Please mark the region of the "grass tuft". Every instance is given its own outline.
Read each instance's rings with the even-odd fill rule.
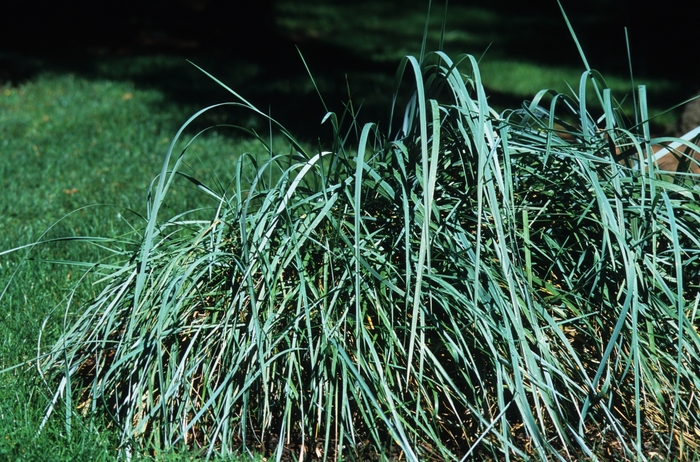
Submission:
[[[71,293],[66,298],[66,319],[59,339],[39,351],[39,372],[52,391],[44,425],[62,425],[67,435],[83,416],[108,415],[122,450],[128,454],[177,449],[212,456],[239,453],[303,459],[455,460],[513,457],[545,460],[691,458],[698,453],[700,358],[697,311],[700,304],[700,238],[697,201],[698,188],[690,156],[677,162],[675,171],[660,171],[650,139],[644,87],[638,89],[640,123],[628,123],[601,75],[590,69],[583,73],[577,90],[568,95],[543,90],[521,107],[498,114],[490,107],[475,57],[437,53],[401,60],[396,93],[408,93],[406,107],[392,107],[395,119],[385,133],[374,123],[358,127],[353,111],[325,116],[335,135],[332,152],[307,150],[286,130],[232,90],[236,107],[247,108],[275,128],[268,137],[254,134],[267,155],[242,154],[226,168],[231,180],[211,183],[184,169],[193,140],[184,140],[185,130],[211,106],[192,116],[175,135],[159,175],[151,185],[142,227],[134,226],[127,240],[92,240],[111,255],[87,271],[100,289],[75,315]],[[202,195],[201,206],[171,198],[178,180]],[[699,147],[687,139],[688,153]]]

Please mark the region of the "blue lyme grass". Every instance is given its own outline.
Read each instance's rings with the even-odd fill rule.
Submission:
[[[47,412],[31,417],[42,432],[67,438],[76,454],[88,435],[104,435],[100,445],[132,457],[174,449],[213,458],[233,454],[337,460],[468,460],[472,458],[559,460],[694,458],[698,451],[698,370],[699,238],[696,176],[687,172],[693,158],[680,159],[677,172],[659,171],[653,157],[649,120],[645,88],[635,89],[635,115],[630,122],[601,75],[586,66],[577,88],[566,94],[543,90],[517,108],[498,113],[490,107],[476,58],[436,52],[401,60],[390,126],[360,125],[350,103],[345,113],[325,115],[334,135],[329,151],[311,149],[219,80],[236,100],[223,107],[247,110],[271,127],[268,133],[243,130],[256,144],[236,145],[228,161],[200,171],[193,165],[224,148],[208,130],[190,136],[187,129],[214,107],[199,110],[177,132],[157,177],[149,184],[145,207],[123,212],[110,237],[96,237],[67,226],[74,214],[67,214],[50,233],[28,239],[7,255],[49,260],[44,250],[54,243],[67,281],[59,306],[43,325],[36,363],[46,396]],[[16,262],[4,297],[21,297],[23,267]],[[3,363],[5,387],[21,381],[6,377],[19,369]],[[90,250],[74,254],[65,243],[86,244]],[[683,140],[687,153],[700,150],[693,140]]]

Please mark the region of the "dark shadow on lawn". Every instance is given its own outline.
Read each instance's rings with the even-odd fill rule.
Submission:
[[[352,43],[335,44],[326,36],[307,33],[289,34],[274,25],[281,1],[231,2],[224,0],[191,0],[138,2],[134,0],[105,4],[80,0],[67,2],[45,0],[10,6],[8,17],[14,18],[0,35],[7,53],[0,54],[0,81],[20,83],[42,72],[73,73],[89,78],[128,80],[143,88],[154,88],[164,93],[167,100],[192,110],[234,98],[187,62],[188,58],[212,74],[306,141],[314,140],[324,129],[318,127],[326,111],[303,63],[304,59],[329,110],[340,113],[351,96],[355,109],[361,107],[358,121],[387,123],[398,61],[373,58]],[[448,28],[466,28],[479,39],[473,43],[447,44],[447,48],[480,55],[492,43],[486,59],[507,58],[536,63],[543,66],[564,65],[584,68],[558,7],[554,2],[539,0],[528,2],[506,0],[497,6],[484,0],[452,1],[453,9],[467,4],[490,11],[492,21],[470,21],[468,17],[448,17]],[[655,65],[663,59],[680,59],[679,36],[691,44],[694,39],[681,29],[674,35],[652,39],[638,31],[647,24],[650,12],[639,12],[629,1],[593,0],[584,5],[570,0],[564,4],[592,65],[604,72],[626,73],[624,25],[633,26],[630,35],[644,52],[632,53],[638,76],[669,76],[667,67]],[[318,2],[326,5],[329,19],[337,21],[358,21],[358,40],[372,34],[372,18],[362,16],[371,2]],[[685,70],[670,77],[679,84],[659,97],[672,105],[691,95],[696,83],[691,60]],[[413,17],[424,17],[426,0],[384,0],[382,11],[413,12]],[[229,110],[203,119],[201,123],[225,122],[265,127],[252,121],[247,113],[237,115]],[[519,107],[523,97],[489,91],[492,103],[497,109]],[[389,47],[400,45],[402,30],[387,30],[373,38],[383,37]],[[303,20],[311,2],[294,2],[292,7]],[[437,17],[431,27],[439,27],[441,17]],[[352,18],[337,17],[350,11]],[[658,11],[661,18],[670,13]]]
[[[362,94],[361,88],[369,89],[370,98],[380,99],[361,111],[361,118],[366,121],[387,118],[397,63],[378,63],[353,53],[350,49],[338,47],[310,37],[298,37],[293,40],[280,34],[272,28],[264,28],[264,40],[235,34],[193,41],[164,30],[157,39],[151,39],[155,32],[146,36],[134,30],[135,36],[123,36],[117,44],[114,38],[99,34],[82,38],[88,46],[77,43],[78,38],[69,35],[64,42],[41,41],[29,46],[24,43],[0,54],[0,83],[20,84],[43,73],[70,73],[90,79],[127,80],[142,88],[155,89],[163,93],[168,104],[181,105],[193,112],[203,107],[224,101],[232,101],[236,98],[193,66],[190,62],[202,68],[258,107],[262,112],[268,112],[293,133],[306,140],[315,140],[325,111],[319,92],[331,111],[342,112],[349,95],[348,83],[353,94]],[[262,121],[251,122],[249,112],[236,113],[227,108],[228,116],[216,111],[201,121],[200,126],[215,122],[239,123],[263,129]],[[360,108],[362,100],[354,103]]]

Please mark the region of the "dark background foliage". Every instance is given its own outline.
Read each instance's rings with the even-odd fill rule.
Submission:
[[[359,46],[374,21],[387,21],[396,16],[409,18],[408,11],[426,17],[427,0],[334,0],[310,0],[293,2],[285,0],[126,0],[115,2],[36,0],[4,2],[0,32],[0,82],[18,83],[44,71],[73,72],[105,78],[119,78],[119,75],[100,75],[95,63],[142,55],[163,54],[190,59],[225,80],[260,107],[269,107],[291,129],[312,133],[319,128],[308,121],[320,120],[324,112],[314,89],[298,90],[309,79],[296,48],[300,50],[316,78],[329,81],[322,94],[335,104],[330,110],[342,110],[341,101],[347,101],[346,76],[350,76],[353,93],[367,95],[374,92],[383,96],[364,100],[366,120],[376,120],[386,115],[397,59],[379,59],[360,52]],[[700,41],[694,25],[699,7],[696,3],[677,0],[660,2],[624,0],[561,1],[593,66],[605,74],[629,75],[625,34],[627,28],[636,78],[662,78],[674,80],[674,87],[660,96],[669,107],[700,91],[698,53]],[[487,57],[500,56],[533,63],[542,67],[566,65],[584,69],[556,0],[451,0],[448,9],[466,6],[483,9],[500,19],[488,22],[473,19],[465,33],[485,35],[481,48],[455,50],[480,55],[488,48]],[[129,78],[139,84],[160,89],[173,101],[198,106],[223,99],[221,90],[202,79],[200,73],[153,67]],[[311,8],[321,5],[335,12],[339,21],[362,18],[353,39],[340,45],[332,40],[335,31],[318,34]],[[278,25],[291,11],[309,26],[292,33]],[[503,92],[492,92],[494,106],[514,107],[522,98]],[[242,63],[251,63],[259,69],[254,79],[237,80]],[[397,47],[402,41],[400,24],[384,37],[388,47]],[[456,16],[448,15],[447,30],[461,24]],[[411,53],[419,52],[420,37],[416,37]],[[445,3],[437,1],[433,8],[440,8]]]
[[[290,38],[275,35],[276,0],[241,1],[237,0],[126,0],[115,2],[35,0],[3,2],[3,25],[0,35],[3,51],[44,52],[66,55],[104,51],[128,53],[158,50],[176,52],[191,50],[211,52],[216,51],[235,56],[278,48],[283,53]],[[670,69],[682,65],[697,71],[697,49],[700,43],[694,22],[700,9],[697,3],[678,0],[661,2],[625,0],[593,0],[585,2],[562,0],[563,6],[576,25],[584,45],[591,55],[615,55],[614,51],[625,46],[623,28],[628,28],[633,43],[635,64],[643,67],[642,74],[668,74]],[[500,15],[520,18],[522,27],[502,32],[512,40],[508,47],[514,54],[537,55],[546,60],[559,63],[579,59],[570,53],[571,45],[556,0],[502,0],[498,1],[472,0],[451,0],[450,5],[479,6],[497,11]],[[392,5],[397,11],[427,7],[427,0],[379,0],[379,3]],[[316,0],[332,7],[342,4],[356,6],[357,16],[367,16],[366,2],[342,0]],[[610,68],[627,67],[627,62],[615,64],[619,57],[607,64]],[[532,25],[530,32],[523,35],[524,28]],[[298,5],[302,10],[309,1]],[[668,66],[651,66],[664,63]]]

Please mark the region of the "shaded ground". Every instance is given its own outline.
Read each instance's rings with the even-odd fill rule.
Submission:
[[[6,27],[0,33],[0,81],[17,83],[43,72],[73,72],[93,78],[128,79],[141,86],[154,87],[164,92],[170,101],[196,108],[227,99],[227,94],[186,62],[188,58],[219,78],[302,137],[314,138],[325,111],[299,54],[301,52],[330,111],[340,112],[348,98],[348,81],[355,105],[362,103],[361,121],[387,121],[398,61],[404,54],[419,54],[428,1],[270,0],[234,3],[226,0],[127,1],[111,3],[39,0],[32,2],[15,2],[5,6]],[[628,27],[636,78],[664,78],[672,82],[657,90],[650,89],[651,103],[667,108],[697,91],[697,60],[690,58],[699,43],[692,27],[684,27],[682,19],[692,17],[691,7],[672,0],[652,9],[643,2],[594,0],[587,2],[563,1],[591,66],[607,75],[629,75],[624,27]],[[579,55],[556,2],[540,0],[526,2],[507,0],[500,2],[453,0],[449,5],[444,47],[449,53],[470,53],[484,57],[484,62],[511,62],[511,67],[493,69],[485,82],[495,108],[517,107],[526,96],[516,90],[511,77],[502,84],[495,83],[514,66],[525,62],[542,69],[543,78],[551,67],[583,69]],[[436,5],[431,19],[429,49],[438,48],[443,15],[442,5]]]

